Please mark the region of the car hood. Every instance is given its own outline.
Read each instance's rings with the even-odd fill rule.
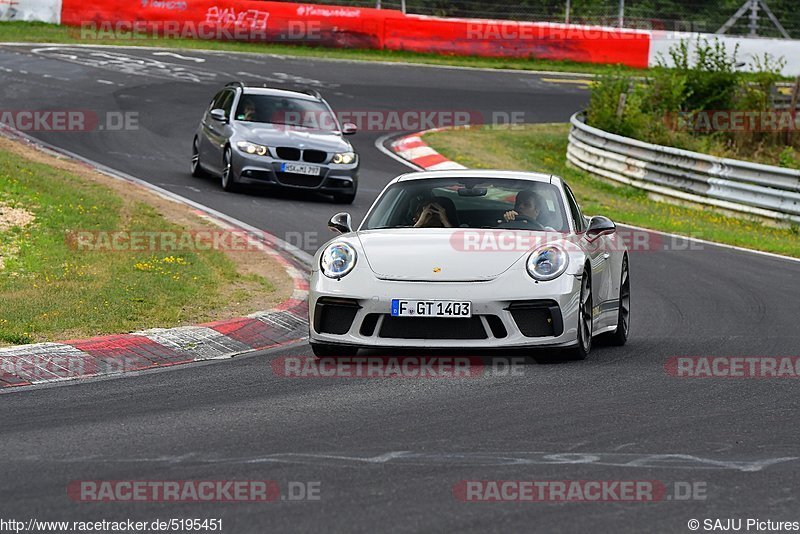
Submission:
[[[357,235],[369,266],[378,278],[389,280],[451,282],[462,281],[480,281],[493,279],[510,269],[521,257],[527,255],[527,250],[499,251],[501,250],[466,251],[460,246],[462,229],[443,229],[409,228],[405,229],[375,230],[359,231]]]
[[[327,152],[343,152],[352,151],[352,145],[336,133],[266,124],[258,124],[238,123],[237,128],[240,139],[269,146],[285,146],[321,150]]]

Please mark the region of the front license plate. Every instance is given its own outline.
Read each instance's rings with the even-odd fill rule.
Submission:
[[[404,317],[467,318],[471,318],[471,302],[465,301],[427,301],[392,299],[391,315],[395,317]]]
[[[321,167],[316,166],[312,165],[294,164],[290,163],[283,163],[281,167],[282,172],[315,176],[319,176],[321,172]]]

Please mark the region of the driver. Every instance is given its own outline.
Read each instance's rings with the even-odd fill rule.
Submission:
[[[249,121],[253,121],[255,119],[257,110],[255,105],[252,100],[248,100],[244,102],[243,111],[243,116],[241,120]]]
[[[542,224],[538,219],[539,215],[543,212],[542,207],[544,203],[543,198],[538,194],[530,190],[523,190],[518,193],[516,197],[514,209],[504,213],[503,217],[506,223],[520,219],[525,219],[531,222]]]

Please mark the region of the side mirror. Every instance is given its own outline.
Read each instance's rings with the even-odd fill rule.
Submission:
[[[354,135],[357,131],[357,127],[354,123],[347,122],[342,125],[342,134],[345,135]]]
[[[343,212],[335,215],[331,218],[328,224],[328,228],[332,231],[337,232],[343,234],[347,233],[352,232],[352,219],[350,213]]]
[[[586,236],[589,241],[593,240],[602,235],[609,234],[616,231],[616,225],[609,218],[602,216],[594,216],[590,221],[588,229],[586,231]]]
[[[227,119],[226,114],[224,110],[220,108],[215,109],[211,110],[210,115],[214,120],[221,122],[227,122]]]

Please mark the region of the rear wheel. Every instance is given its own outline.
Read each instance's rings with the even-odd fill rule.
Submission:
[[[570,352],[571,359],[578,360],[584,360],[590,352],[592,344],[593,322],[592,286],[590,272],[587,268],[582,277],[579,305],[577,327],[577,346]]]
[[[629,333],[630,317],[630,285],[628,261],[627,255],[623,257],[621,273],[621,280],[619,298],[619,307],[618,322],[616,331],[608,337],[612,345],[620,346],[624,345],[627,341]]]
[[[339,357],[356,356],[359,349],[356,347],[339,345],[335,345],[316,343],[310,343],[314,355],[320,358],[325,357]]]
[[[222,189],[229,192],[236,190],[235,174],[232,163],[233,156],[231,148],[227,147],[225,150],[223,157],[223,170],[221,180]]]
[[[200,161],[199,140],[196,136],[193,142],[192,152],[191,167],[191,176],[198,178],[202,178],[207,176],[207,173],[203,169]]]

